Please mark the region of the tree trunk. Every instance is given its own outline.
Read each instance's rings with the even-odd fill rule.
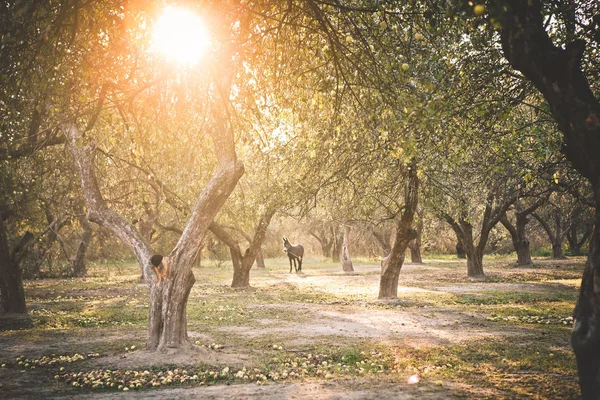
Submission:
[[[521,240],[516,242],[512,241],[514,246],[517,254],[517,265],[521,266],[525,266],[533,264],[531,257],[530,248],[530,242],[526,237]]]
[[[383,252],[383,256],[386,257],[390,254],[391,248],[390,242],[391,240],[391,234],[390,230],[386,230],[385,228],[379,228],[377,227],[371,230],[373,235],[379,244]]]
[[[411,255],[411,263],[416,264],[421,264],[423,263],[422,259],[421,252],[423,225],[423,221],[422,212],[417,212],[418,220],[416,230],[417,236],[414,240],[409,243],[409,247]]]
[[[250,286],[250,273],[251,265],[249,266],[243,262],[243,257],[240,250],[238,245],[237,249],[233,248],[230,248],[230,252],[232,259],[233,272],[233,276],[232,280],[231,287],[236,288],[242,288]]]
[[[193,206],[190,217],[179,240],[170,255],[163,258],[157,269],[152,266],[153,252],[146,240],[137,229],[108,207],[101,194],[94,170],[95,144],[88,142],[74,124],[64,124],[63,130],[80,174],[82,188],[88,207],[88,219],[104,226],[117,235],[133,252],[138,262],[144,269],[144,276],[151,281],[151,289],[149,309],[148,350],[162,350],[189,345],[187,338],[186,315],[186,306],[190,291],[195,280],[191,269],[199,255],[198,251],[212,220],[230,195],[244,171],[243,164],[237,160],[234,146],[233,133],[223,110],[219,110],[224,114],[215,116],[214,126],[211,132],[219,166]]]
[[[572,224],[566,237],[569,248],[569,251],[572,256],[580,256],[581,254],[581,247],[578,240],[577,236],[577,228],[576,224]]]
[[[457,236],[457,241],[456,248],[457,258],[461,259],[465,259],[467,258],[463,241],[461,237]]]
[[[153,350],[157,349],[162,351],[172,348],[186,347],[190,345],[187,335],[186,307],[190,292],[195,280],[191,267],[195,260],[186,256],[174,260],[174,257],[164,257],[163,262],[165,270],[171,272],[164,279],[156,278],[151,285],[149,325],[148,332],[148,349]]]
[[[539,0],[509,0],[506,9],[506,16],[501,33],[502,45],[505,56],[511,65],[518,70],[537,87],[548,103],[553,116],[563,134],[564,143],[562,150],[575,169],[590,181],[593,188],[596,208],[594,232],[590,242],[590,250],[583,276],[578,303],[574,312],[575,323],[572,336],[572,342],[577,361],[582,399],[598,399],[600,395],[600,294],[600,164],[597,159],[600,152],[600,106],[582,70],[581,63],[586,44],[582,39],[571,41],[560,47],[556,46],[548,34],[542,10],[544,4]]]
[[[468,277],[471,278],[478,279],[485,278],[483,267],[483,251],[477,246],[474,243],[472,227],[467,221],[461,221],[461,226],[464,232],[463,242],[465,246],[465,250],[467,261],[467,267]]]
[[[411,242],[409,245],[411,256],[411,263],[416,264],[423,264],[420,248],[420,244],[415,244],[416,238],[415,241]]]
[[[257,268],[264,269],[266,268],[264,258],[264,254],[261,247],[257,253],[256,258],[256,264]]]
[[[528,220],[522,213],[517,212],[516,215],[517,220],[516,227],[511,224],[506,213],[504,215],[500,221],[510,233],[514,249],[517,255],[517,265],[522,266],[531,265],[532,263],[530,252],[530,243],[526,236],[525,228]]]
[[[26,232],[11,252],[9,247],[6,227],[4,221],[4,217],[0,215],[0,280],[1,282],[0,289],[2,293],[0,297],[0,310],[9,313],[18,313],[27,314],[25,295],[22,280],[22,272],[20,266],[20,262],[28,247],[34,239],[32,232]]]
[[[412,224],[418,203],[419,180],[417,176],[417,169],[413,162],[409,167],[407,177],[408,181],[406,185],[404,206],[404,210],[401,218],[397,221],[394,235],[392,241],[391,252],[382,262],[382,269],[378,299],[390,298],[397,298],[399,274],[402,267],[409,242],[417,236],[417,232],[412,228]]]
[[[322,252],[323,258],[328,258],[332,257],[331,251],[332,249],[334,238],[332,237],[327,237],[329,232],[327,231],[331,231],[331,227],[326,225],[325,227],[317,227],[319,228],[317,233],[315,233],[316,228],[309,231],[309,234],[315,238],[319,242]]]
[[[580,384],[582,391],[582,399],[597,399],[600,395],[600,278],[600,183],[593,186],[596,206],[593,232],[590,241],[590,246],[587,260],[582,279],[579,296],[574,312],[574,325],[572,335],[572,344],[576,357]]]
[[[333,227],[332,225],[331,230],[333,238],[332,243],[332,250],[331,254],[333,263],[337,263],[341,261],[341,255],[343,240],[343,235],[339,227]]]
[[[344,272],[352,272],[354,271],[352,262],[349,251],[349,235],[351,227],[346,225],[344,228],[342,249],[341,250],[341,256],[342,268]]]
[[[569,247],[570,254],[574,256],[578,256],[582,255],[582,248],[590,236],[593,227],[583,220],[579,221],[578,219],[581,214],[581,210],[576,214],[575,212],[573,217],[572,215],[572,220],[566,236]],[[579,237],[578,230],[579,226],[585,228],[580,239]]]
[[[72,263],[73,269],[73,273],[75,277],[84,277],[87,273],[87,267],[85,258],[88,246],[90,241],[92,237],[92,229],[86,215],[81,214],[79,218],[82,228],[82,235],[79,243]]]
[[[552,243],[552,259],[559,260],[567,259],[566,258],[563,253],[562,246],[562,241],[556,241]]]
[[[467,261],[468,277],[476,279],[484,279],[485,277],[483,266],[483,253],[476,251],[470,254],[467,250]]]
[[[515,248],[517,255],[517,264],[520,266],[531,265],[532,261],[530,251],[530,242],[526,236],[526,226],[529,220],[525,214],[524,216],[524,211],[520,211],[522,212],[517,212],[516,231],[516,235],[513,239],[513,244]]]
[[[239,244],[234,237],[227,232],[228,231],[214,221],[210,224],[209,228],[212,233],[230,249],[233,268],[233,277],[231,287],[238,288],[250,287],[250,271],[258,255],[261,251],[261,247],[266,237],[266,231],[275,212],[275,209],[270,209],[263,213],[256,227],[254,235],[251,239],[249,248],[242,254]]]

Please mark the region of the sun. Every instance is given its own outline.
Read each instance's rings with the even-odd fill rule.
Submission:
[[[166,8],[156,22],[154,26],[152,38],[152,47],[155,51],[164,55],[171,61],[187,66],[190,66],[198,63],[210,44],[210,36],[204,22],[200,16],[189,10],[184,8],[171,6]]]

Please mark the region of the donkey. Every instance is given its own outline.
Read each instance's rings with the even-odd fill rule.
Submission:
[[[292,271],[292,260],[296,273],[301,272],[304,250],[303,246],[299,244],[297,245],[292,245],[289,241],[287,237],[283,237],[283,250],[288,256],[290,264],[290,274]],[[299,261],[297,266],[296,261]]]

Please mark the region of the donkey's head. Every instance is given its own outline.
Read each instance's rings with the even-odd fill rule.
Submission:
[[[283,237],[283,252],[286,253],[291,246],[291,245],[287,237]]]

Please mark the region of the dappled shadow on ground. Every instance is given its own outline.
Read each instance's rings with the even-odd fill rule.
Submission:
[[[40,398],[54,396],[97,398],[113,397],[226,398],[361,398],[492,398],[505,397],[576,398],[577,386],[574,359],[569,348],[570,314],[577,295],[578,279],[573,278],[583,269],[583,260],[559,262],[538,259],[533,267],[518,268],[505,260],[492,260],[487,266],[488,282],[471,282],[466,277],[466,267],[462,261],[426,261],[425,265],[406,264],[402,270],[397,300],[377,301],[379,265],[375,264],[355,264],[355,274],[342,274],[340,266],[306,260],[303,274],[288,273],[284,267],[287,260],[268,260],[266,270],[252,270],[252,292],[229,289],[230,270],[205,268],[195,271],[197,278],[188,306],[189,336],[198,349],[184,352],[152,353],[143,350],[146,337],[148,287],[137,282],[137,268],[133,265],[130,275],[108,279],[97,276],[84,280],[45,280],[26,284],[33,327],[0,332],[0,362],[6,365],[0,369],[0,397]],[[176,366],[217,370],[231,369],[223,378],[189,381],[174,388],[117,394],[112,391],[96,393],[84,382],[73,388],[60,374],[95,370],[156,371]],[[256,375],[278,372],[268,377],[266,386],[235,378],[242,368],[257,369]],[[304,373],[301,364],[313,353],[322,357]],[[420,384],[410,385],[406,379],[415,373],[421,376]],[[70,355],[50,363],[40,358],[52,355]],[[235,384],[222,390],[224,382]]]

